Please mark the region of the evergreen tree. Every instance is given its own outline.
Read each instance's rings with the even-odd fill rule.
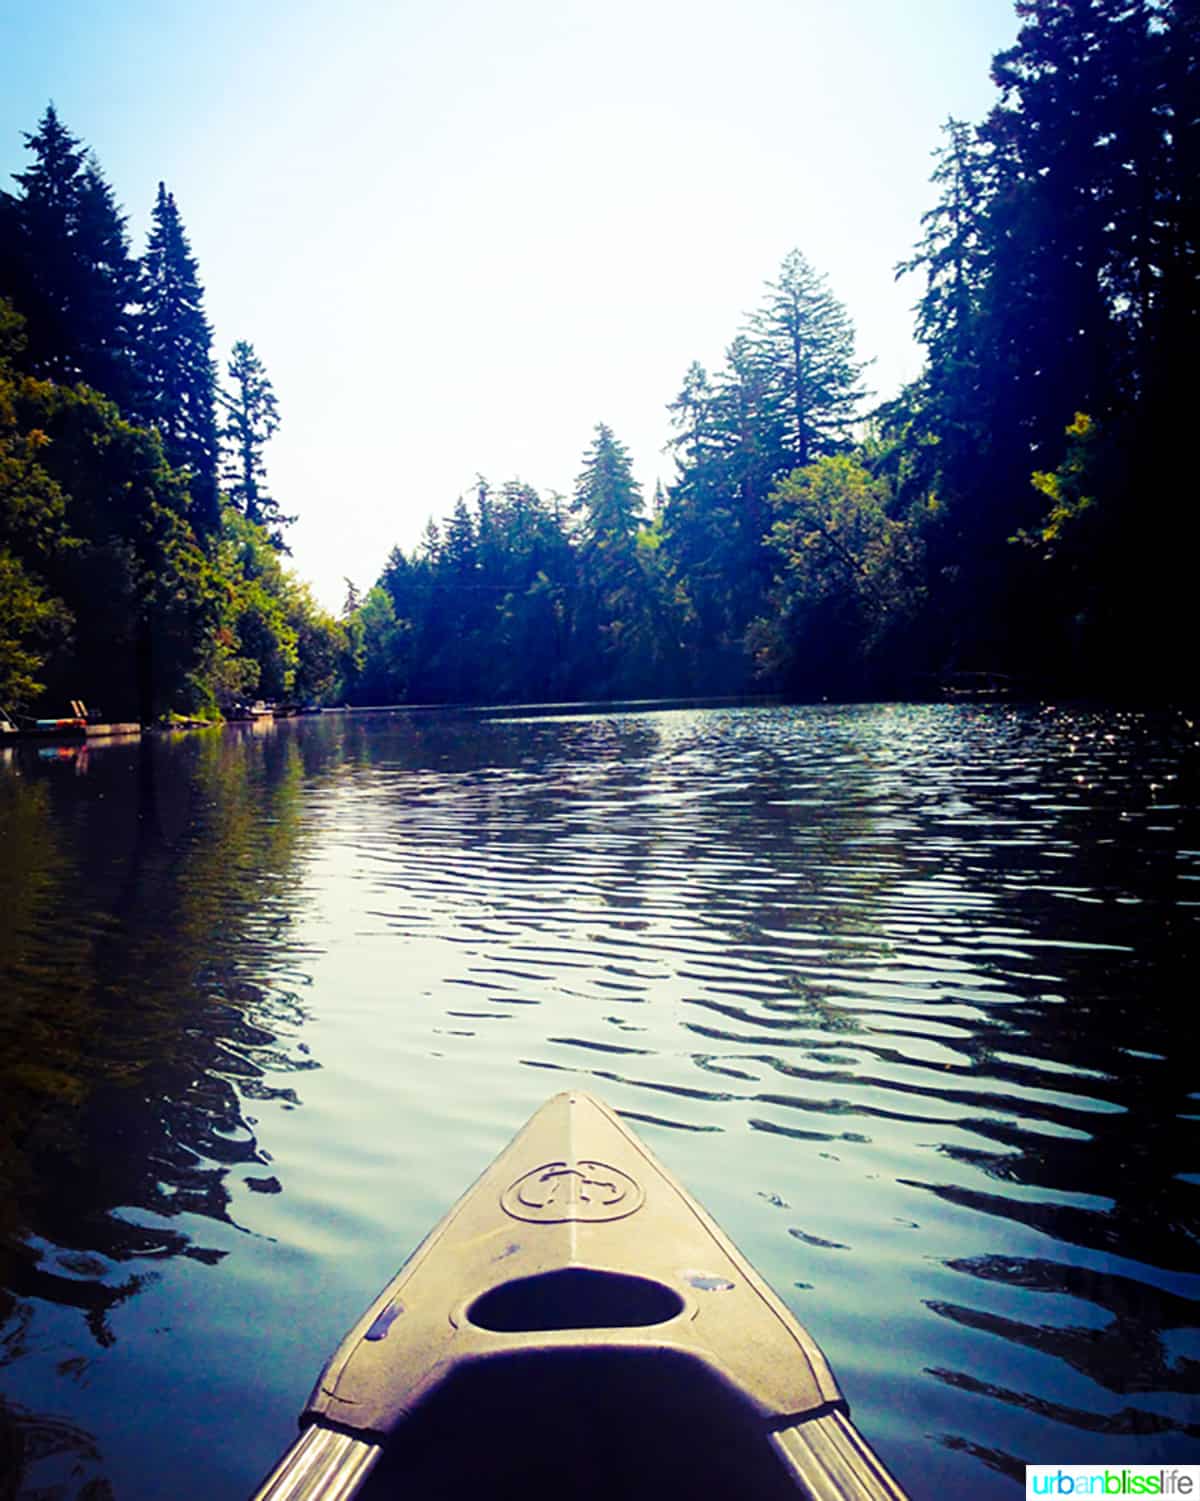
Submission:
[[[442,547],[442,562],[453,577],[466,588],[477,582],[478,562],[478,539],[475,522],[464,499],[460,496],[446,525]]]
[[[693,361],[676,400],[668,408],[677,435],[671,442],[679,472],[665,499],[662,526],[668,570],[680,616],[681,637],[690,662],[693,689],[704,683],[726,688],[740,681],[745,669],[740,636],[746,622],[732,606],[731,575],[727,570],[731,550],[741,544],[729,490],[727,435],[719,429],[720,417],[714,388],[705,368]]]
[[[1077,671],[1088,654],[1133,680],[1183,622],[1167,623],[1189,592],[1176,562],[1195,555],[1194,508],[1184,508],[1172,519],[1176,543],[1166,558],[1147,519],[1146,501],[1174,492],[1174,449],[1189,414],[1200,283],[1195,230],[1198,38],[1195,6],[1164,0],[1024,0],[1018,38],[992,65],[1000,100],[977,132],[952,121],[935,179],[942,193],[910,268],[926,272],[917,328],[929,351],[929,370],[908,398],[907,427],[920,456],[910,500],[925,504],[932,607],[944,622],[944,665]],[[1056,534],[1059,522],[1045,477],[1075,472],[1082,431],[1103,433],[1108,472],[1094,491],[1106,515],[1070,529],[1070,568],[1062,548],[1012,547],[1012,540]],[[1120,596],[1122,609],[1101,606],[1105,594]]]
[[[1111,291],[1122,254],[1113,237],[1116,180],[1112,168],[1111,138],[1120,131],[1125,67],[1114,75],[1107,43],[1125,0],[1025,0],[1017,43],[994,59],[993,76],[1002,97],[980,129],[994,178],[982,225],[988,248],[988,273],[982,296],[982,336],[996,395],[990,422],[1019,459],[1023,498],[1029,503],[1028,474],[1061,452],[1063,430],[1077,409],[1107,416],[1121,396],[1122,357]]]
[[[132,353],[137,272],[129,254],[125,219],[95,159],[65,127],[50,104],[35,132],[24,135],[35,162],[25,172],[14,175],[21,189],[16,195],[0,194],[0,294],[8,297],[25,317],[27,333],[26,367],[31,373],[69,384],[82,380],[107,395],[129,413],[136,405],[137,392]]]
[[[266,489],[266,470],[262,451],[279,426],[278,408],[273,388],[253,345],[241,340],[234,345],[228,368],[229,390],[216,389],[216,399],[226,416],[219,433],[223,446],[222,481],[230,501],[253,523],[265,528],[275,548],[287,552],[281,529],[296,519],[281,514],[278,504]]]
[[[941,190],[938,204],[922,216],[923,236],[911,258],[897,267],[897,277],[918,271],[924,274],[925,288],[916,306],[916,335],[927,348],[928,362],[918,401],[909,405],[917,425],[912,436],[935,441],[944,482],[951,470],[956,490],[973,477],[990,429],[986,416],[988,393],[980,386],[980,305],[987,262],[982,233],[988,191],[983,151],[973,126],[951,118],[943,128],[944,139],[931,180]],[[922,425],[922,419],[931,419],[937,429]]]
[[[1194,0],[1169,0],[1162,8],[1161,57],[1156,98],[1159,126],[1168,141],[1162,156],[1162,170],[1154,184],[1152,202],[1159,215],[1157,296],[1147,322],[1154,345],[1153,371],[1146,394],[1162,404],[1164,420],[1158,432],[1163,440],[1185,420],[1191,407],[1196,349],[1200,344],[1200,106],[1200,9]]]
[[[605,424],[597,424],[595,438],[575,487],[574,510],[581,515],[580,573],[584,588],[577,609],[577,644],[583,647],[594,675],[586,691],[599,696],[639,691],[651,679],[655,655],[650,584],[639,553],[638,540],[644,521],[641,490],[633,475],[628,452]]]
[[[144,418],[158,428],[170,464],[188,470],[195,528],[203,535],[213,535],[219,525],[217,472],[218,442],[215,408],[216,373],[211,353],[212,339],[196,265],[173,197],[160,182],[152,217],[152,226],[141,270],[141,312],[138,358],[144,390]]]
[[[773,519],[768,499],[774,486],[793,469],[845,447],[862,398],[861,363],[855,359],[853,329],[846,311],[800,252],[790,253],[763,303],[728,349],[724,368],[712,379],[694,363],[670,412],[679,434],[673,441],[679,472],[663,507],[664,568],[671,579],[685,656],[690,660],[692,681],[735,691],[747,685],[753,666],[745,633],[765,608],[777,561],[767,539]]]
[[[584,469],[576,480],[574,510],[582,515],[585,544],[595,551],[608,553],[608,562],[620,567],[629,556],[644,518],[640,487],[634,478],[628,452],[606,425],[601,423],[595,429],[596,437],[585,459]]]
[[[784,259],[777,281],[767,283],[767,299],[749,321],[748,348],[762,376],[771,415],[776,422],[783,451],[775,466],[780,473],[809,464],[815,458],[844,448],[864,394],[861,384],[863,365],[855,359],[853,325],[844,307],[833,295],[824,276],[816,272],[799,250],[794,250]]]
[[[986,213],[995,188],[988,151],[973,126],[951,118],[945,123],[932,180],[939,190],[938,202],[922,216],[923,235],[912,256],[897,268],[897,277],[921,272],[925,284],[916,306],[916,334],[927,350],[927,365],[920,378],[877,411],[886,450],[882,465],[893,470],[899,507],[910,515],[924,540],[930,580],[930,607],[926,613],[925,661],[937,669],[955,664],[961,652],[969,656],[998,583],[984,586],[986,576],[1010,565],[1004,540],[1014,481],[1003,457],[1005,442],[998,408],[1006,398],[1005,383],[997,378],[991,345],[985,338],[983,307],[990,265],[997,251],[987,237]]]
[[[576,561],[556,497],[545,501],[533,488],[515,480],[504,485],[490,510],[493,549],[488,577],[499,586],[495,638],[489,672],[494,691],[519,700],[554,699],[570,695],[571,640],[578,589]]]

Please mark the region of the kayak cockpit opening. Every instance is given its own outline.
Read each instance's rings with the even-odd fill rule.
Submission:
[[[686,1305],[679,1293],[658,1281],[634,1275],[581,1267],[571,1267],[513,1280],[487,1291],[467,1306],[466,1317],[474,1326],[491,1332],[506,1333],[602,1328],[615,1329],[651,1326],[663,1323],[679,1315]]]

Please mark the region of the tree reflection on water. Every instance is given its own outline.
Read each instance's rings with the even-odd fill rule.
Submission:
[[[212,732],[185,740],[81,749],[81,755],[0,777],[0,821],[7,856],[0,870],[0,1169],[0,1367],[21,1358],[34,1302],[78,1310],[97,1346],[112,1344],[111,1312],[151,1281],[153,1260],[179,1256],[212,1263],[226,1253],[205,1241],[198,1224],[231,1220],[227,1171],[234,1165],[262,1165],[250,1186],[269,1192],[274,1184],[245,1102],[299,1099],[292,1088],[265,1079],[317,1067],[293,1042],[305,1015],[294,992],[244,977],[261,950],[263,921],[284,922],[303,852],[297,796],[303,770],[295,741]],[[37,1479],[37,1496],[98,1500],[109,1493],[94,1440],[77,1427],[9,1404],[0,1410],[0,1496],[14,1495]],[[70,920],[47,927],[47,912],[70,913]]]

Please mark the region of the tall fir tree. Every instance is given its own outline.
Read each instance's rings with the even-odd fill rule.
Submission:
[[[225,414],[220,430],[223,462],[221,476],[227,496],[249,520],[265,529],[275,549],[288,552],[282,530],[296,518],[283,515],[276,500],[268,493],[263,449],[280,425],[274,389],[252,344],[242,340],[234,344],[228,367],[229,388],[216,390],[216,399]]]
[[[218,474],[219,448],[215,404],[216,370],[211,351],[212,334],[205,312],[197,268],[173,195],[160,182],[152,216],[152,226],[141,268],[141,309],[138,363],[144,390],[143,416],[160,431],[168,461],[188,471],[193,523],[201,534],[214,535],[219,525]]]
[[[623,567],[635,544],[637,532],[644,519],[641,490],[633,475],[629,453],[604,423],[596,425],[594,443],[585,457],[584,467],[576,482],[574,509],[581,514],[585,544],[595,552],[606,552],[611,566]]]
[[[1007,666],[1041,674],[1143,684],[1189,625],[1190,563],[1197,548],[1197,508],[1172,504],[1179,491],[1177,447],[1190,416],[1194,348],[1200,323],[1200,245],[1196,215],[1200,128],[1200,15],[1193,0],[1020,0],[1018,37],[992,64],[1000,99],[976,131],[952,121],[936,174],[941,200],[925,219],[925,238],[903,270],[923,269],[927,286],[918,308],[918,331],[930,355],[927,372],[891,411],[893,432],[903,426],[919,451],[909,501],[924,505],[931,610],[945,625],[940,666]],[[1162,547],[1163,518],[1169,515],[1170,547]]]
[[[776,281],[768,283],[765,304],[751,317],[747,334],[748,348],[761,372],[770,408],[777,423],[783,450],[778,466],[781,471],[805,466],[818,457],[844,449],[864,396],[861,379],[864,366],[855,358],[853,325],[843,305],[833,295],[824,276],[816,271],[799,250],[793,250],[784,260]]]
[[[862,363],[855,357],[853,323],[824,280],[797,249],[787,256],[762,305],[727,350],[725,366],[712,379],[695,363],[670,410],[678,435],[672,443],[679,472],[668,493],[662,519],[666,568],[673,580],[692,679],[732,691],[746,686],[753,668],[745,633],[765,608],[777,561],[767,541],[773,518],[768,499],[775,484],[792,470],[847,447],[862,399]]]
[[[124,216],[95,158],[64,125],[51,103],[35,131],[24,136],[35,161],[26,171],[14,175],[20,190],[15,194],[0,194],[0,294],[8,297],[26,319],[27,347],[23,360],[30,372],[62,383],[84,382],[109,396],[128,413],[136,409],[138,396],[133,354],[137,270],[130,256]]]
[[[1002,97],[979,130],[989,155],[993,180],[982,227],[989,249],[989,267],[981,301],[982,335],[996,378],[994,389],[1003,397],[990,416],[994,427],[1012,443],[1027,490],[1029,471],[1060,454],[1063,430],[1077,409],[1106,416],[1121,395],[1122,361],[1111,290],[1120,252],[1113,239],[1114,179],[1109,141],[1120,128],[1122,78],[1113,74],[1106,44],[1127,0],[1025,0],[1020,9],[1023,24],[1015,45],[995,57],[992,74]]]
[[[951,117],[943,127],[943,145],[935,152],[936,166],[930,180],[939,187],[939,202],[922,216],[923,236],[911,257],[896,268],[897,278],[915,272],[923,273],[926,285],[916,305],[916,336],[927,348],[928,366],[912,409],[916,422],[915,434],[937,448],[944,479],[948,470],[963,485],[974,472],[990,427],[986,417],[987,395],[980,383],[980,303],[988,259],[982,233],[988,190],[983,150],[973,126]]]
[[[600,423],[575,488],[574,508],[581,516],[580,574],[583,587],[577,609],[578,643],[590,659],[592,674],[585,691],[597,696],[618,695],[641,690],[652,679],[656,652],[653,589],[639,549],[639,534],[645,521],[641,489],[634,477],[628,452],[606,425]]]

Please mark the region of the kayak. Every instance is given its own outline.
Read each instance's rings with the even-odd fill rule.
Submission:
[[[850,1421],[847,1404],[817,1344],[708,1215],[610,1108],[587,1093],[572,1090],[549,1099],[429,1235],[358,1321],[318,1377],[301,1417],[301,1434],[257,1491],[253,1501],[372,1501],[386,1497],[684,1497],[807,1497],[817,1501],[906,1501],[906,1495]]]

